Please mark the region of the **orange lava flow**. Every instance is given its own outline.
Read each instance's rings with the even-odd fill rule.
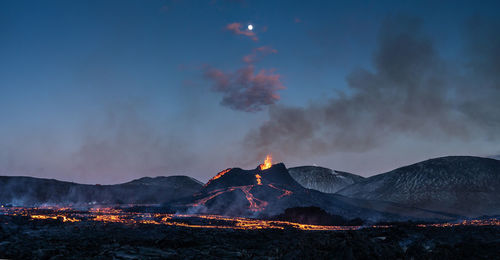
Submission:
[[[262,177],[258,174],[256,174],[255,177],[256,177],[257,185],[262,185],[261,178]]]
[[[227,192],[231,192],[239,189],[240,190],[244,193],[246,198],[249,203],[249,210],[254,211],[261,211],[265,209],[265,208],[268,204],[268,202],[261,200],[257,198],[250,192],[254,185],[248,185],[244,186],[238,186],[232,187],[225,189],[220,189],[212,191],[209,193],[210,195],[201,199],[200,199],[194,203],[189,205],[190,206],[198,206],[205,205],[205,203],[214,198],[222,194]]]
[[[78,219],[69,217],[62,215],[49,216],[45,215],[31,215],[30,217],[33,219],[52,219],[56,220],[59,219],[63,221],[64,222],[76,222],[81,221]]]
[[[272,157],[271,155],[267,155],[263,164],[260,165],[260,170],[265,170],[271,168],[272,164]]]
[[[425,228],[430,227],[445,227],[466,226],[471,226],[469,225],[476,226],[489,226],[500,225],[500,220],[496,219],[482,219],[480,220],[463,220],[459,222],[453,223],[445,223],[425,224],[419,224],[416,226]]]
[[[205,205],[206,202],[220,195],[229,191],[230,190],[215,190],[211,192],[212,194],[204,198],[203,198],[192,204],[190,205],[193,206],[198,206]]]
[[[29,217],[33,221],[51,220],[77,224],[83,222],[120,223],[128,225],[146,224],[147,225],[163,225],[192,228],[219,229],[235,229],[246,230],[269,229],[287,229],[292,228],[301,230],[314,231],[314,230],[325,231],[357,230],[364,228],[390,228],[390,225],[358,226],[329,226],[302,224],[285,221],[263,220],[239,217],[231,217],[216,215],[193,215],[131,212],[118,208],[93,208],[84,211],[67,208],[62,209],[52,208],[38,208],[4,207],[0,209],[0,215],[19,216]],[[416,227],[425,228],[435,228],[461,226],[500,226],[500,219],[482,219],[480,220],[464,220],[459,222],[430,224],[420,224]],[[250,191],[251,187],[246,186],[242,186],[242,190]],[[255,200],[257,205],[259,200]]]
[[[250,205],[249,209],[252,211],[260,211],[265,209],[265,208],[268,204],[268,202],[258,199],[250,192],[253,187],[253,185],[250,185],[246,186],[241,186],[241,190],[245,193],[246,198],[250,204]]]
[[[205,185],[206,186],[211,182],[221,177],[225,174],[231,170],[231,168],[227,168],[229,169],[226,169],[220,172],[208,181]]]
[[[289,190],[283,189],[277,187],[272,184],[268,184],[268,186],[278,190],[283,191],[283,194],[282,194],[276,198],[280,199],[286,196],[288,196],[292,194],[293,194],[293,192]]]

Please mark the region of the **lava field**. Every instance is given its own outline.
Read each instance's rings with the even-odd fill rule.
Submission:
[[[364,258],[383,259],[387,258],[400,259],[418,259],[441,258],[448,259],[469,258],[496,258],[500,252],[500,221],[495,219],[473,220],[450,223],[418,224],[414,223],[396,223],[366,226],[329,226],[307,225],[283,221],[264,220],[227,217],[212,215],[179,215],[163,213],[153,213],[135,212],[117,208],[94,208],[86,210],[65,208],[17,208],[11,207],[0,210],[0,258],[23,259],[198,259],[290,259],[307,258],[332,259],[357,259]]]

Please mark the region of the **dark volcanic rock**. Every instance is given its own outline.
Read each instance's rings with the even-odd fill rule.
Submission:
[[[359,219],[348,220],[340,216],[330,214],[318,207],[297,207],[285,209],[285,212],[277,216],[270,218],[276,220],[292,222],[305,224],[320,225],[326,225],[335,226],[339,225],[346,226],[359,226],[363,225],[363,220]]]
[[[134,225],[112,224],[89,222],[65,223],[44,220],[30,221],[19,216],[0,216],[0,229],[4,237],[0,242],[0,258],[15,259],[219,259],[223,258],[230,259],[496,259],[500,253],[500,226],[465,226],[450,228],[420,228],[413,226],[386,228],[365,229],[349,231],[302,231],[293,229],[279,230],[247,230],[201,229],[174,227],[162,225]]]
[[[463,215],[471,217],[500,214],[500,161],[493,159],[465,156],[450,156],[425,161],[371,177],[365,180],[342,189],[338,194],[360,199],[389,201],[420,208]]]
[[[212,178],[203,188],[202,192],[210,191],[222,188],[249,185],[258,185],[256,175],[260,175],[262,185],[271,184],[278,184],[289,187],[291,189],[298,189],[302,188],[300,184],[295,181],[290,175],[287,169],[283,163],[274,164],[270,169],[262,170],[258,167],[252,170],[244,170],[240,168],[232,168],[226,173],[217,178]]]

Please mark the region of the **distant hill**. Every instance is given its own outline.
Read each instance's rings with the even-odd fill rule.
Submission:
[[[340,190],[350,185],[364,180],[365,178],[357,175],[321,167],[313,166],[303,166],[299,167],[289,168],[288,170],[292,178],[304,187],[307,188],[316,190],[327,193],[335,193]]]
[[[451,156],[428,160],[371,177],[340,190],[338,194],[361,199],[389,201],[424,209],[436,210],[473,217],[484,215],[493,215],[500,214],[500,161],[494,159],[465,156]]]
[[[104,204],[153,204],[164,203],[176,199],[191,195],[201,189],[202,183],[188,176],[180,176],[158,177],[153,178],[147,177],[116,185],[90,185],[47,179],[27,177],[0,176],[0,204],[9,204],[23,206],[35,206],[43,204],[87,204],[91,203]]]
[[[495,156],[490,156],[490,158],[498,160],[500,160],[500,155],[493,155]]]

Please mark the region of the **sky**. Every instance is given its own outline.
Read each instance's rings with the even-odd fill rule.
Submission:
[[[85,183],[113,184],[147,176],[188,175],[205,182],[219,171],[230,167],[255,168],[267,154],[272,154],[275,162],[284,162],[286,166],[315,165],[370,176],[423,160],[448,155],[498,156],[500,152],[500,21],[498,1],[233,1],[226,0],[90,1],[38,1],[0,0],[0,175],[43,177]]]

